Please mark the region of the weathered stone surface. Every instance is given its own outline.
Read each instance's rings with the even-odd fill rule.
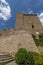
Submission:
[[[26,48],[28,51],[32,51],[39,52],[36,46],[31,34],[27,31],[23,30],[17,30],[15,31],[10,31],[9,34],[5,35],[0,37],[0,52],[6,52],[13,53],[14,52],[15,53],[18,49],[22,47],[22,48]]]
[[[43,46],[39,46],[38,48],[40,52],[43,52]]]

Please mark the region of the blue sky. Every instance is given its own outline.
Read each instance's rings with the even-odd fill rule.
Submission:
[[[38,14],[40,20],[43,24],[43,0],[0,0],[0,30],[4,29],[5,28],[10,28],[15,27],[16,19],[16,13],[19,12],[23,12],[27,14]]]

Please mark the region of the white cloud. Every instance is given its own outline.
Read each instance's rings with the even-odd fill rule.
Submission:
[[[43,26],[43,12],[38,15],[38,16]]]
[[[28,9],[28,14],[33,14],[33,11],[30,9]]]
[[[7,1],[6,3],[6,0],[0,0],[0,19],[6,20],[10,19],[11,15],[11,9]]]
[[[27,10],[23,11],[23,13],[30,14],[34,14],[33,10],[29,9],[25,9]]]

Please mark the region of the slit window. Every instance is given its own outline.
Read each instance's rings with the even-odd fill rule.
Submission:
[[[33,30],[34,29],[34,25],[32,25]]]

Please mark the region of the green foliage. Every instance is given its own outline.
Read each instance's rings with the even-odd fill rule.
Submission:
[[[43,52],[40,53],[40,59],[42,65],[43,63]]]
[[[38,65],[39,61],[39,54],[35,52],[31,52],[29,51],[27,55],[27,59],[29,63],[29,65]]]
[[[43,46],[43,34],[42,32],[39,36],[39,40],[34,38],[36,37],[33,35],[32,35],[35,42],[37,46]]]
[[[15,55],[15,60],[17,64],[25,65],[29,64],[27,65],[43,65],[43,53],[39,53],[41,54],[35,52],[29,51],[25,50],[27,49],[21,48],[20,48]]]
[[[27,60],[29,64],[29,65],[33,64],[31,65],[34,65],[33,53],[34,52],[29,52],[31,51],[27,52]]]
[[[39,54],[34,52],[33,54],[34,64],[34,65],[38,65],[40,60],[39,57],[40,57]]]
[[[15,55],[15,61],[19,64],[24,64],[26,62],[27,50],[23,48],[20,48]]]

